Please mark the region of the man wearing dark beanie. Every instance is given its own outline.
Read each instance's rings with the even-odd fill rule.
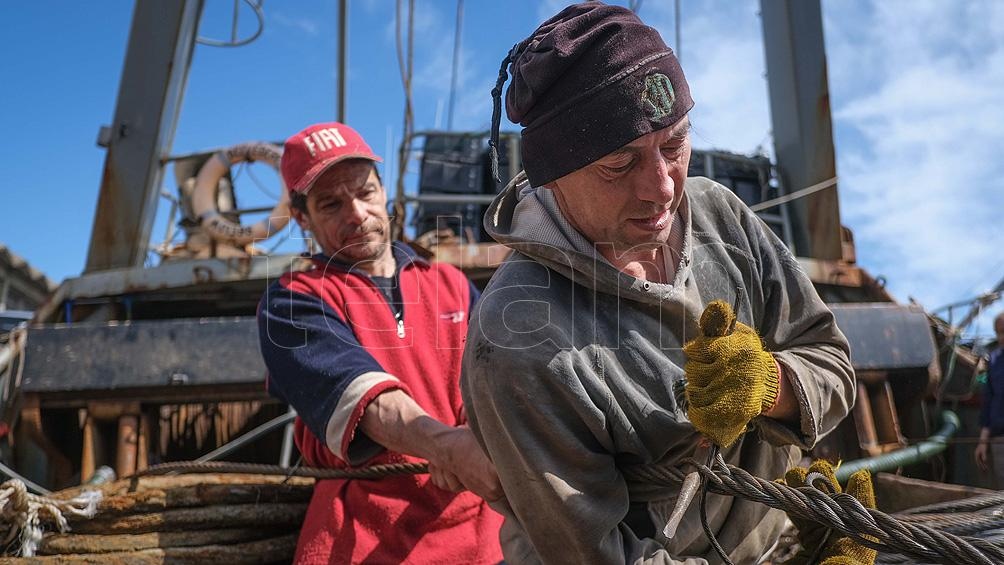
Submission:
[[[686,178],[690,155],[688,111],[695,105],[680,63],[656,31],[627,9],[591,2],[566,7],[509,52],[500,71],[493,128],[497,134],[505,73],[513,76],[504,100],[509,119],[521,123],[524,171],[492,202],[484,223],[493,238],[515,251],[496,273],[472,315],[465,352],[462,392],[472,429],[496,466],[506,497],[492,506],[506,517],[501,537],[507,563],[717,563],[722,561],[704,534],[696,503],[686,511],[677,531],[665,527],[680,490],[625,479],[629,466],[679,467],[702,448],[702,437],[719,446],[725,460],[760,477],[777,478],[850,411],[855,388],[846,340],[791,253],[731,191],[705,178]],[[784,528],[784,514],[753,502],[710,494],[707,503],[707,524],[733,563],[756,563],[767,555]],[[685,389],[687,403],[678,403],[673,388]]]

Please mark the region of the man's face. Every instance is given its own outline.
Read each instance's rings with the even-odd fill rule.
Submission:
[[[572,225],[597,246],[606,257],[611,250],[619,257],[649,251],[668,241],[675,212],[681,203],[691,152],[689,137],[689,120],[684,118],[674,126],[650,133],[614,151],[600,159],[549,184],[563,213]]]
[[[389,251],[389,218],[386,207],[386,194],[371,162],[364,160],[351,160],[336,165],[322,174],[307,194],[306,211],[294,209],[292,213],[302,228],[310,231],[322,250],[329,256],[350,264],[373,261]]]

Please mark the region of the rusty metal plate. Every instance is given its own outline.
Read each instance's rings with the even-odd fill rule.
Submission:
[[[259,351],[257,322],[254,317],[145,321],[126,323],[59,325],[29,328],[22,388],[25,393],[80,391],[109,391],[122,388],[203,386],[225,384],[262,383],[263,389],[266,370]]]
[[[866,304],[829,304],[838,324],[850,343],[852,364],[856,370],[881,370],[926,369],[934,361],[936,350],[928,319],[925,313],[919,309],[893,304],[870,303]]]

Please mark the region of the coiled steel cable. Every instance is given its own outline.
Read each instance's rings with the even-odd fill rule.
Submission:
[[[743,469],[719,461],[713,467],[692,459],[684,462],[699,472],[712,491],[761,503],[792,515],[823,524],[883,553],[883,564],[908,562],[979,565],[1004,564],[1004,518],[999,510],[984,514],[969,514],[958,516],[923,513],[892,515],[866,508],[854,497],[845,493],[827,494],[813,487],[792,487],[753,476]],[[354,469],[283,468],[273,465],[221,462],[174,462],[154,466],[136,475],[178,473],[246,473],[291,475],[324,479],[374,479],[387,476],[426,473],[429,467],[423,463],[390,464]],[[679,468],[646,465],[628,467],[623,470],[626,479],[673,487],[683,481],[686,473]],[[973,505],[985,509],[994,506],[992,497],[977,497]],[[900,553],[909,561],[900,561],[888,553]],[[988,537],[983,538],[966,535],[981,533]],[[965,506],[965,500],[955,506]]]
[[[918,514],[928,514],[942,512],[973,512],[999,506],[1004,506],[1004,492],[996,492],[976,496],[960,500],[955,500],[937,503],[913,508],[900,512],[901,515]]]
[[[1004,563],[1004,547],[984,539],[960,536],[950,532],[941,531],[923,521],[911,522],[864,506],[852,496],[845,493],[829,495],[813,487],[801,487],[797,488],[755,477],[737,466],[720,464],[714,469],[697,461],[689,460],[690,464],[704,477],[714,492],[745,498],[808,520],[812,520],[848,535],[863,545],[885,552],[896,552],[921,561],[954,565],[960,563],[988,565]],[[648,465],[624,469],[627,478],[668,486],[681,482],[685,474],[680,469]],[[1004,526],[1004,519],[998,518],[983,523],[985,529]]]

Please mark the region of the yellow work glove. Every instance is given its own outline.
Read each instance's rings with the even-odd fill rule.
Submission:
[[[697,430],[723,449],[731,446],[745,430],[752,419],[773,407],[779,393],[779,378],[778,367],[772,355],[764,350],[761,339],[751,327],[737,322],[731,307],[723,301],[714,301],[707,306],[700,319],[701,336],[687,343],[683,348],[687,358],[684,368],[687,381],[685,389],[688,405],[688,417]]]
[[[786,473],[784,481],[788,485],[794,487],[806,486],[806,476],[811,473],[818,473],[825,477],[835,492],[845,492],[853,496],[867,508],[875,508],[876,504],[870,472],[864,469],[853,473],[849,479],[846,490],[842,490],[836,479],[832,465],[824,460],[817,460],[807,469],[800,467],[792,468]],[[873,565],[877,555],[876,551],[859,544],[849,537],[834,530],[818,558],[820,565]],[[792,521],[798,529],[798,538],[802,549],[785,564],[808,565],[822,543],[827,531],[827,527],[815,522],[791,516]]]

